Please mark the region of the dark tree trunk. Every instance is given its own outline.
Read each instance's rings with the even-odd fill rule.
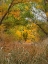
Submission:
[[[14,0],[12,0],[12,1],[8,9],[0,21],[0,26],[2,23],[2,22],[6,16],[12,6]]]
[[[46,32],[45,31],[39,24],[35,24],[38,25],[41,30],[48,36],[48,33]]]

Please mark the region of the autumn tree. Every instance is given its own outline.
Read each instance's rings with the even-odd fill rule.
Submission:
[[[8,8],[8,9],[4,15],[1,19],[0,21],[0,25],[1,25],[4,19],[9,12],[10,9],[16,4],[20,3],[24,3],[32,1],[33,0],[28,1],[30,0],[12,0]],[[37,24],[42,30],[42,32],[43,30],[45,34],[47,34],[41,27]],[[38,1],[39,0],[35,0],[38,2],[40,2],[40,0]],[[46,5],[46,1],[44,4]],[[34,0],[34,2],[36,1]],[[46,10],[46,9],[45,8],[45,10]]]

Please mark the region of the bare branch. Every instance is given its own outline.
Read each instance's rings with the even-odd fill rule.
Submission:
[[[12,1],[8,9],[0,21],[0,26],[2,23],[2,22],[9,11],[12,6],[14,0],[12,0]]]

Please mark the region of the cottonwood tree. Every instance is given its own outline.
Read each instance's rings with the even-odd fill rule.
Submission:
[[[0,21],[0,25],[1,25],[3,21],[7,14],[8,12],[9,14],[9,11],[15,4],[28,2],[33,1],[31,0],[12,0],[8,8],[8,9]],[[47,36],[47,33],[40,27],[41,26],[37,24],[42,30]]]

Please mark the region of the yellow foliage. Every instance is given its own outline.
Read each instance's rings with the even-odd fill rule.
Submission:
[[[14,4],[17,3],[25,3],[30,1],[28,0],[14,0],[13,4],[14,2]]]
[[[24,32],[27,32],[26,28],[25,30],[24,28]]]
[[[28,26],[32,28],[31,29],[27,29],[27,27],[23,26],[18,26],[17,29],[15,27],[15,33],[16,39],[20,41],[21,40],[25,40],[27,42],[25,43],[30,43],[32,41],[33,42],[34,41],[38,42],[40,39],[39,35],[37,31],[38,30],[38,26],[34,23],[32,23],[31,26]]]
[[[33,23],[28,27],[31,27],[31,29],[24,28],[24,30],[25,31],[21,32],[26,34],[27,32],[27,41],[28,43],[28,38],[30,42],[32,39],[32,42],[34,38],[34,41],[39,41],[39,35],[37,31],[38,30],[38,26],[34,23]],[[38,37],[38,38],[37,39],[37,37]]]
[[[16,35],[19,37],[21,37],[21,33],[18,29],[16,32]]]
[[[19,20],[20,20],[20,17],[16,18]]]
[[[32,38],[36,38],[35,37],[34,33],[33,35],[31,35]]]
[[[14,3],[18,3],[16,2],[20,3],[23,2],[21,3],[31,2],[29,1],[36,2],[42,2],[42,0],[14,0]]]
[[[24,7],[26,8],[24,9],[29,10],[29,7],[27,6]]]
[[[37,5],[37,8],[42,9],[43,9],[43,6],[41,5]]]
[[[17,26],[12,30],[11,28],[11,31],[16,38],[16,40],[20,40],[18,41],[24,40],[27,42],[25,43],[30,43],[36,41],[34,42],[38,42],[40,39],[39,35],[37,31],[38,30],[38,26],[34,23],[32,23],[31,26],[28,26],[32,28],[30,29],[26,28],[28,27],[22,26]],[[1,29],[3,28],[1,27],[0,27]]]
[[[35,42],[36,41],[39,41],[39,36],[37,32],[37,27],[35,27],[37,25],[33,23],[34,27],[35,28],[28,30],[29,29],[24,29],[23,33],[27,33],[26,32],[28,33],[27,40],[28,43],[28,38],[30,42],[33,38]],[[37,37],[38,35],[38,39]]]
[[[8,5],[4,3],[0,6],[0,10],[8,9]]]
[[[27,30],[29,31],[27,32],[31,34],[31,30]]]

